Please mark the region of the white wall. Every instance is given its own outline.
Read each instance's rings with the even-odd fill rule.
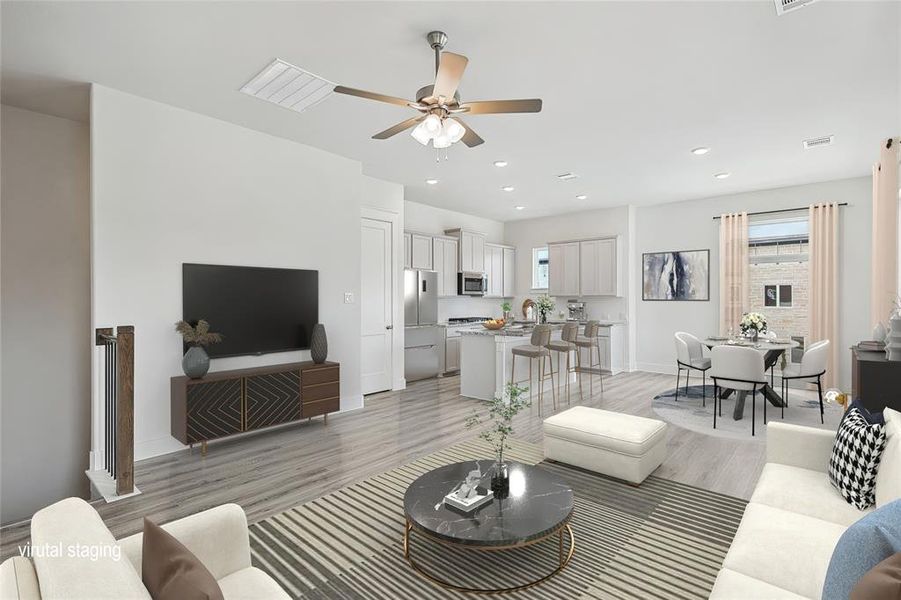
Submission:
[[[443,235],[447,229],[461,228],[485,234],[488,242],[497,243],[506,243],[504,223],[451,210],[444,209],[406,200],[404,211],[405,230],[419,232],[431,235]],[[472,297],[449,297],[438,299],[438,320],[444,321],[452,317],[500,317],[502,313],[500,306],[503,300]]]
[[[718,332],[719,261],[718,246],[719,224],[713,217],[722,213],[742,211],[760,211],[801,207],[823,202],[848,202],[849,206],[841,208],[839,284],[839,338],[831,341],[838,346],[840,384],[847,389],[850,385],[850,346],[869,336],[868,326],[871,205],[871,178],[863,177],[637,208],[636,237],[636,268],[640,269],[640,255],[645,252],[668,251],[710,248],[711,302],[646,302],[641,300],[641,276],[635,278],[632,291],[637,297],[636,326],[637,368],[641,370],[675,373],[673,333],[678,330],[689,331],[701,337]]]
[[[2,305],[2,406],[0,420],[0,522],[7,523],[29,518],[36,510],[67,496],[88,496],[87,466],[90,437],[90,361],[91,349],[89,231],[89,132],[86,124],[5,106],[0,109],[2,136],[2,191],[2,251],[2,276],[0,301]]]
[[[361,406],[360,369],[360,305],[344,303],[344,292],[360,293],[360,218],[365,190],[367,204],[381,204],[373,196],[386,192],[385,187],[364,179],[358,162],[205,116],[95,85],[92,92],[93,321],[96,327],[133,323],[136,332],[135,417],[136,459],[144,458],[182,447],[169,434],[169,377],[181,374],[181,343],[172,326],[181,316],[181,263],[189,262],[315,269],[319,271],[319,317],[329,336],[329,358],[341,362],[341,406],[343,411]],[[308,351],[213,360],[212,371],[308,359]]]
[[[623,248],[625,253],[628,247],[629,221],[629,207],[622,206],[614,208],[572,213],[557,216],[513,221],[505,224],[505,232],[508,242],[516,247],[516,297],[514,301],[514,309],[519,316],[522,303],[527,297],[535,298],[544,294],[547,290],[532,290],[532,248],[545,246],[549,242],[554,242],[619,235],[623,237]],[[628,303],[626,296],[619,298],[584,298],[589,317],[617,319],[628,316]],[[560,297],[556,300],[556,312],[565,311],[568,298]],[[622,269],[628,269],[627,258],[623,256]]]

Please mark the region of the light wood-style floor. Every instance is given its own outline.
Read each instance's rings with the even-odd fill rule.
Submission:
[[[327,425],[320,419],[210,444],[207,456],[203,458],[197,448],[143,461],[136,465],[136,482],[142,494],[110,504],[94,504],[116,538],[140,531],[144,515],[161,524],[223,503],[236,502],[245,509],[250,523],[476,435],[464,428],[464,420],[482,403],[459,396],[459,376],[415,382],[405,390],[367,396],[364,409],[330,416]],[[765,446],[757,442],[718,438],[670,426],[667,459],[654,475],[742,498],[749,498],[765,460]],[[651,399],[657,394],[674,386],[674,377],[636,371],[606,378],[603,395],[596,383],[590,399],[585,377],[586,405],[653,418]],[[515,437],[534,443],[542,443],[541,422],[535,405],[515,419]],[[28,540],[28,522],[0,528],[0,559],[17,554],[17,546]],[[545,396],[545,418],[551,411],[551,398]],[[571,402],[578,404],[577,388]]]

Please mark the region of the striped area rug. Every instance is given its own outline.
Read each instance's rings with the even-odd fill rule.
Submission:
[[[515,440],[508,459],[539,466],[565,479],[574,490],[575,508],[572,522],[577,548],[570,564],[556,576],[535,587],[509,594],[513,598],[581,598],[592,599],[652,598],[681,599],[707,598],[743,513],[746,501],[651,476],[638,487],[557,463],[543,462],[541,447]],[[448,463],[491,457],[490,449],[478,439],[437,452],[385,473],[357,483],[251,525],[250,536],[253,564],[271,575],[295,598],[472,598],[434,585],[413,571],[402,555],[403,495],[408,485],[421,474]],[[446,580],[478,587],[507,587],[535,579],[555,568],[559,550],[557,538],[523,549],[491,553],[460,550],[428,540],[415,533],[411,535],[411,553],[426,570]]]

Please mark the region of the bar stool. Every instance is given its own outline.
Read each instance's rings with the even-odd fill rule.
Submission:
[[[533,397],[532,386],[532,366],[534,358],[538,360],[538,378],[539,390],[538,394],[539,410],[539,416],[541,416],[543,395],[543,385],[546,378],[544,367],[545,359],[550,360],[550,350],[546,347],[550,341],[551,330],[549,325],[543,324],[534,326],[531,336],[530,344],[512,347],[511,377],[510,384],[517,383],[514,377],[515,367],[515,360],[517,356],[529,358],[529,383],[530,403]],[[556,389],[554,385],[552,363],[551,364],[550,375],[555,407],[556,405]]]
[[[600,378],[601,390],[603,393],[603,377],[601,371],[601,361],[600,348],[598,336],[599,332],[599,325],[598,321],[593,320],[586,323],[583,336],[578,336],[574,342],[577,347],[577,371],[579,372],[580,394],[581,392],[581,372],[589,372],[590,395],[593,395],[593,375],[597,374]],[[582,367],[581,360],[582,350],[586,348],[589,350],[588,367]],[[593,362],[593,350],[597,349],[598,360],[597,364]],[[596,370],[593,368],[597,366]]]
[[[565,385],[567,404],[570,405],[570,382],[569,375],[572,369],[571,364],[570,353],[577,350],[575,341],[578,337],[578,323],[568,323],[563,326],[561,333],[561,340],[548,342],[547,347],[551,352],[557,352],[557,366],[558,386],[561,384],[560,377],[565,377]],[[566,354],[566,368],[565,372],[561,371],[561,354]],[[553,406],[556,412],[556,400]],[[553,360],[551,357],[551,363],[553,366]]]

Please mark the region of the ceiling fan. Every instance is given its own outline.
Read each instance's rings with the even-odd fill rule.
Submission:
[[[485,141],[457,116],[467,114],[535,113],[541,111],[542,99],[491,100],[485,101],[461,102],[458,87],[468,62],[465,56],[449,52],[442,52],[447,42],[447,35],[440,31],[432,31],[427,36],[428,43],[434,51],[436,75],[434,84],[426,85],[417,91],[415,101],[337,85],[334,92],[412,108],[420,112],[419,116],[410,118],[374,135],[373,139],[386,139],[414,127],[412,137],[425,146],[431,142],[435,149],[446,148],[461,140],[468,147],[478,146]]]

